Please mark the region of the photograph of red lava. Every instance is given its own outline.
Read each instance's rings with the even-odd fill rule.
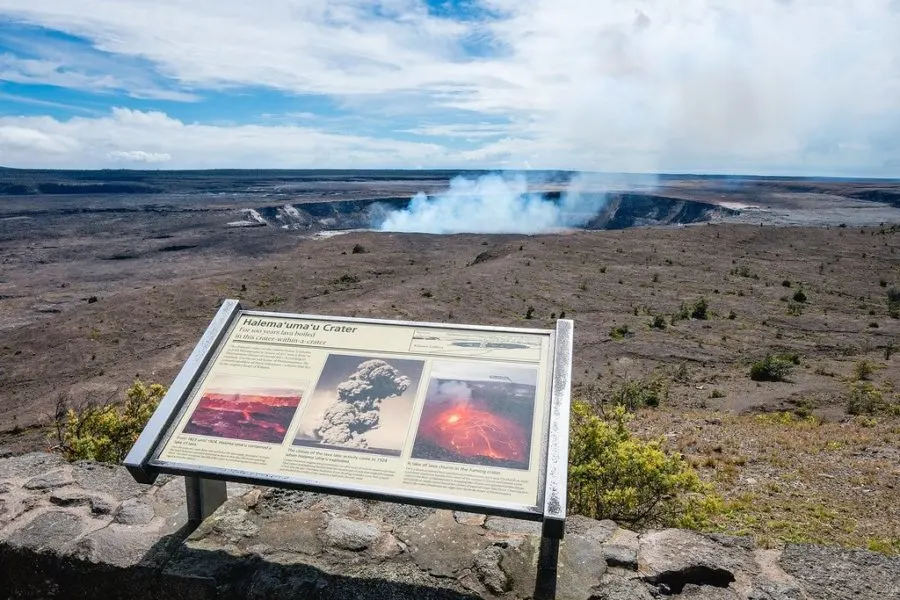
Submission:
[[[184,429],[184,433],[232,439],[237,439],[271,443],[281,443],[302,397],[298,394],[264,394],[241,392],[217,392],[207,391],[203,395]]]
[[[487,375],[482,379],[441,379],[432,378],[412,451],[413,458],[520,469],[528,470],[531,451],[531,435],[534,407],[536,374],[533,370],[507,367],[495,375]],[[510,368],[519,372],[515,382],[510,375]]]

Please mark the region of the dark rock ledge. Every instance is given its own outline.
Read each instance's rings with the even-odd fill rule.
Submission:
[[[91,463],[68,464],[53,455],[38,453],[0,459],[0,598],[186,598],[459,599],[492,598],[524,599],[533,597],[539,540],[533,523],[297,492],[229,485],[229,501],[194,531],[187,529],[182,478],[164,477],[154,486],[136,485],[123,468]],[[647,600],[669,596],[697,600],[900,600],[900,561],[872,553],[792,544],[781,550],[756,549],[748,540],[673,530],[654,531],[638,535],[609,522],[573,517],[560,550],[557,598],[579,600]]]

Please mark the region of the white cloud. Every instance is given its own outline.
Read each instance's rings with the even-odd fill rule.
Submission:
[[[148,152],[137,150],[131,151],[112,151],[107,154],[107,159],[114,161],[121,161],[151,163],[169,162],[172,158],[170,154],[162,152]]]
[[[165,89],[154,84],[147,75],[130,66],[125,66],[74,43],[61,44],[47,43],[22,43],[16,38],[20,50],[31,50],[39,58],[23,58],[8,52],[0,54],[0,81],[24,84],[40,84],[100,93],[121,92],[135,98],[186,102],[200,99],[196,94],[178,90]],[[5,42],[4,38],[0,36],[0,43]]]
[[[900,12],[896,0],[683,0],[484,0],[478,4],[501,16],[483,21],[436,19],[418,0],[270,0],[264,9],[238,0],[171,0],[151,3],[140,0],[0,0],[0,14],[86,37],[100,50],[150,62],[185,93],[210,88],[262,86],[294,93],[329,95],[349,107],[377,106],[387,120],[429,108],[427,126],[393,128],[420,134],[477,141],[484,144],[454,160],[487,166],[541,166],[598,170],[689,170],[896,175],[896,157],[900,155],[900,41]],[[228,127],[208,132],[229,147],[210,153],[232,166],[274,154],[262,147],[253,155],[250,128]],[[381,140],[391,150],[385,160],[409,159],[411,165],[451,160],[433,147]],[[472,110],[474,123],[468,127],[431,118],[438,108]],[[500,50],[491,58],[467,56],[466,45],[479,38]],[[334,166],[354,166],[350,156],[326,156]],[[18,65],[15,72],[33,75],[48,65]],[[499,115],[510,123],[497,129],[479,125]],[[66,70],[52,69],[45,77],[76,77]],[[173,165],[186,159],[173,150]],[[284,126],[275,131],[309,131]]]
[[[411,133],[417,135],[435,137],[460,138],[472,139],[493,137],[505,135],[508,130],[508,126],[499,124],[483,123],[472,123],[470,124],[437,124],[418,127],[411,129],[401,130],[405,133]]]
[[[246,125],[220,126],[184,123],[159,112],[144,112],[115,108],[108,116],[98,118],[76,117],[66,120],[58,120],[47,117],[0,117],[0,161],[4,166],[19,167],[102,168],[125,160],[136,163],[166,162],[167,167],[182,168],[246,167],[251,168],[400,167],[418,162],[444,164],[450,155],[440,145],[404,142],[359,136],[331,134],[307,127]]]
[[[62,156],[70,155],[80,150],[80,145],[76,139],[62,133],[57,133],[42,131],[40,127],[48,125],[47,119],[43,118],[35,119],[32,127],[15,125],[16,120],[12,119],[0,118],[0,156],[7,157],[4,162],[11,166],[17,163],[20,158],[36,154],[43,156],[53,164]]]

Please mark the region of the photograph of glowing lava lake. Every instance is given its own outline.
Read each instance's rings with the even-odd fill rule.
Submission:
[[[184,428],[183,433],[277,444],[282,443],[301,399],[301,394],[298,389],[265,387],[241,387],[236,381],[233,386],[222,380],[218,380],[204,390],[201,398]]]
[[[528,470],[530,462],[532,429],[536,395],[537,369],[489,363],[481,364],[437,361],[433,365],[429,386],[411,458]]]

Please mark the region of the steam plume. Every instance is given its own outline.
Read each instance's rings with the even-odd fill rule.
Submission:
[[[358,448],[368,448],[368,443],[365,434],[377,426],[380,419],[380,407],[383,400],[403,394],[411,385],[410,379],[402,374],[393,366],[383,360],[369,360],[360,364],[355,372],[337,386],[337,401],[326,410],[321,425],[313,432],[322,443]]]
[[[448,381],[439,384],[437,393],[435,397],[438,401],[453,400],[460,404],[467,403],[472,400],[472,390],[465,382],[459,381]]]
[[[421,192],[414,197],[407,209],[387,212],[378,228],[383,231],[444,234],[455,233],[512,233],[529,234],[547,232],[584,225],[602,209],[606,202],[606,193],[601,189],[587,190],[584,177],[576,177],[557,201],[549,199],[543,194],[529,191],[528,182],[523,175],[489,174],[474,179],[460,176],[451,180],[449,190],[432,198]]]

